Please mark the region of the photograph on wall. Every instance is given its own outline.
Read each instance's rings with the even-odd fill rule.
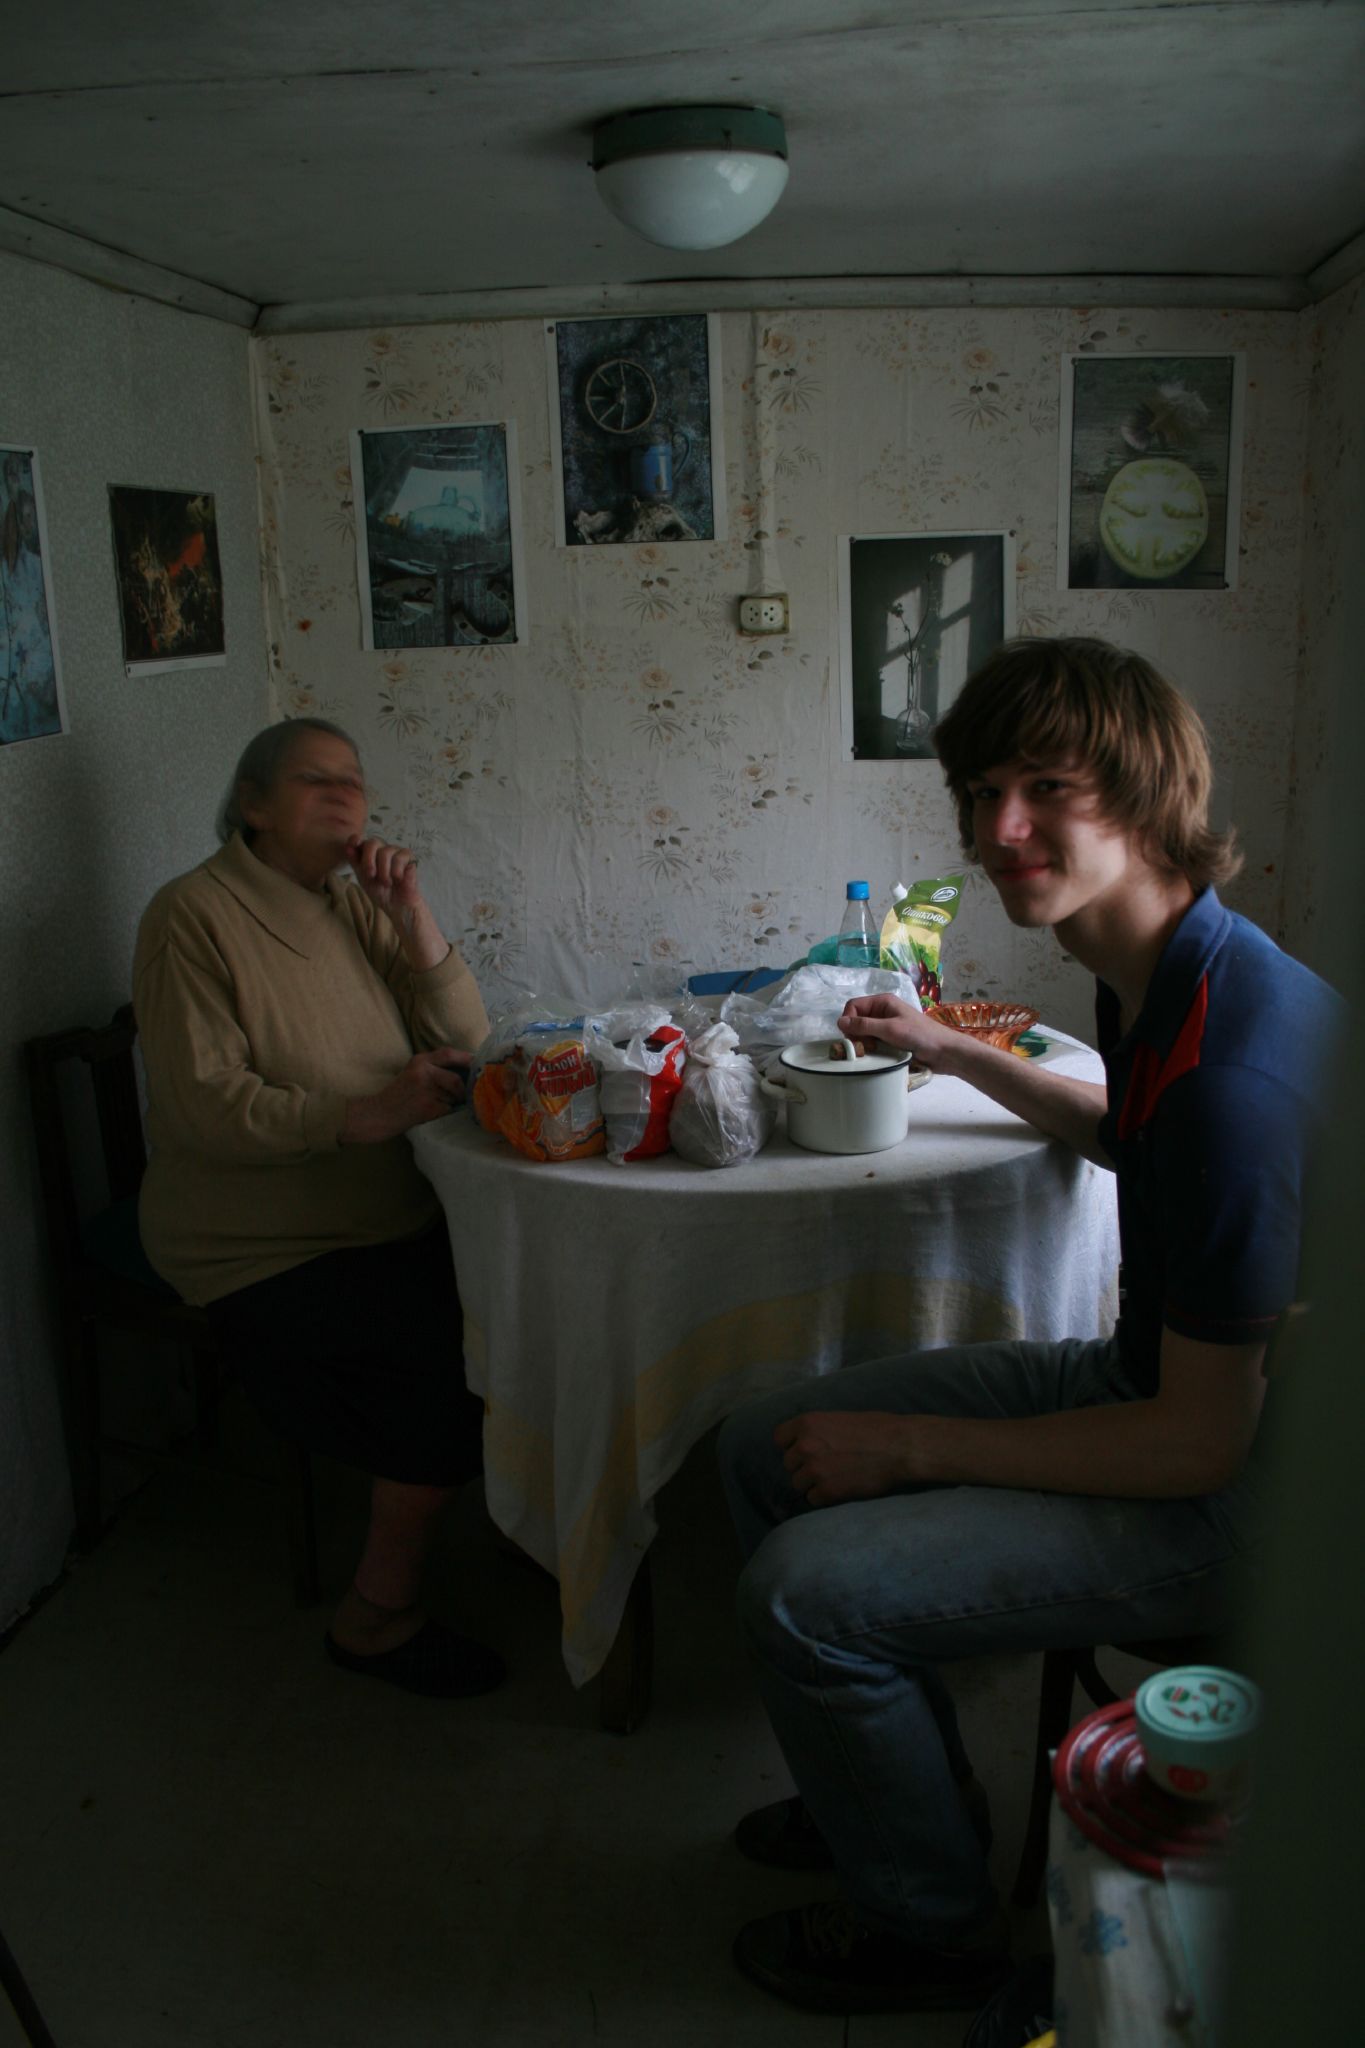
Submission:
[[[33,449],[0,444],[0,746],[63,733],[65,727],[55,615],[48,571],[49,555],[38,456]]]
[[[358,573],[363,645],[366,649],[479,646],[523,643],[527,638],[526,580],[523,572],[514,422],[484,422],[352,431],[351,448],[355,501],[364,514],[357,522]]]
[[[109,500],[126,674],[130,675],[179,668],[222,666],[226,661],[223,592],[213,494],[110,485]]]
[[[933,759],[932,729],[951,707],[969,674],[1014,630],[1014,543],[1010,533],[994,532],[844,536],[839,539],[839,619],[844,745],[855,760]]]
[[[1065,357],[1063,366],[1058,570],[1060,588],[1223,590],[1235,587],[1238,547],[1244,357],[1196,353]]]
[[[629,545],[722,540],[726,537],[723,451],[720,446],[719,321],[702,314],[568,320],[545,323],[558,545]]]

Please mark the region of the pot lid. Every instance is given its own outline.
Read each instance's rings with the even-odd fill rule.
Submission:
[[[784,1048],[780,1056],[780,1065],[804,1073],[827,1074],[843,1079],[865,1078],[880,1072],[904,1068],[910,1064],[912,1056],[908,1050],[889,1053],[869,1053],[860,1058],[830,1058],[831,1038],[797,1043]]]

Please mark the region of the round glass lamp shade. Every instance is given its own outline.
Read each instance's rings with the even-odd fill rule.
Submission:
[[[593,164],[602,200],[619,220],[651,241],[669,248],[699,250],[723,246],[750,232],[772,211],[787,183],[786,138],[781,118],[763,109],[731,107],[671,107],[614,116],[596,125]]]

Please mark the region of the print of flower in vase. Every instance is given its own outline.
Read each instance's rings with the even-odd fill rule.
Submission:
[[[378,700],[378,722],[381,728],[390,732],[400,739],[414,737],[431,722],[424,713],[404,701],[398,688],[381,691]]]
[[[932,723],[922,704],[922,643],[932,623],[942,612],[942,571],[952,565],[952,558],[946,551],[934,551],[929,558],[929,569],[925,579],[923,602],[917,627],[911,626],[902,603],[898,601],[889,607],[889,616],[899,620],[907,636],[904,650],[907,666],[906,697],[905,707],[896,722],[896,744],[899,751],[909,752],[921,742]]]
[[[377,333],[370,337],[370,360],[364,367],[363,395],[386,415],[404,411],[415,403],[418,393],[417,385],[406,380],[406,365],[402,346],[388,333]]]
[[[980,373],[975,374],[969,384],[967,395],[954,401],[949,409],[953,416],[966,422],[969,430],[993,426],[1009,417],[1009,410],[1004,401],[1000,380],[1008,376],[1008,371],[1000,370],[991,379]]]
[[[650,847],[639,859],[640,867],[655,879],[665,879],[686,873],[689,863],[682,835],[690,829],[679,822],[677,814],[668,806],[657,805],[646,813],[646,823],[654,833]]]
[[[784,367],[770,367],[765,371],[763,397],[768,408],[788,415],[812,412],[823,387],[816,377],[790,364]]]
[[[684,733],[684,718],[677,702],[682,690],[673,690],[672,696],[651,696],[644,709],[630,719],[630,732],[645,734],[652,748],[666,748]]]
[[[466,943],[460,950],[474,968],[507,974],[512,969],[521,950],[519,944],[508,933],[506,926],[510,922],[496,902],[485,900],[470,904],[469,914],[473,921],[464,931]]]

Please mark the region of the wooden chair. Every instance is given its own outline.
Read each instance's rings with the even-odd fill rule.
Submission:
[[[226,1361],[206,1312],[185,1304],[148,1264],[137,1232],[137,1195],[147,1160],[135,1058],[136,1025],[131,1005],[123,1005],[104,1028],[78,1027],[27,1041],[25,1055],[49,1244],[55,1271],[64,1366],[64,1419],[79,1547],[93,1545],[102,1528],[101,1450],[112,1447],[141,1460],[158,1454],[107,1436],[101,1428],[100,1335],[112,1330],[177,1347],[191,1359],[196,1409],[195,1435],[202,1447],[211,1437],[218,1387]],[[295,1592],[300,1604],[314,1603],[320,1595],[309,1457],[299,1444],[284,1446],[283,1467]],[[77,1134],[93,1103],[105,1188],[93,1204],[81,1200]]]

